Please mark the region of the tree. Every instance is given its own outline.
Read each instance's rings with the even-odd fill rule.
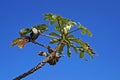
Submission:
[[[11,46],[17,45],[19,48],[23,48],[25,44],[30,43],[36,44],[47,49],[49,51],[38,52],[39,56],[45,56],[45,59],[36,66],[30,70],[15,78],[13,79],[15,80],[19,80],[31,74],[43,66],[47,63],[51,65],[55,65],[59,60],[61,58],[62,58],[64,53],[63,53],[65,46],[67,49],[67,53],[68,57],[70,57],[72,52],[71,53],[71,48],[73,48],[75,53],[79,53],[79,57],[85,59],[83,60],[87,60],[84,54],[86,53],[92,58],[95,53],[91,47],[90,48],[89,44],[81,40],[81,38],[75,36],[73,33],[77,31],[81,30],[81,34],[86,34],[91,37],[92,37],[92,33],[85,27],[78,22],[76,22],[72,20],[59,16],[61,15],[51,14],[44,14],[44,19],[45,21],[49,21],[49,24],[53,27],[55,31],[48,34],[44,34],[45,30],[46,32],[50,29],[49,28],[46,24],[40,24],[32,26],[32,28],[25,28],[19,31],[20,37],[17,38],[12,41]],[[53,44],[57,46],[54,48],[49,47],[51,46],[46,46],[43,44],[37,42],[36,39],[40,36],[45,36],[51,39],[49,43],[50,44],[52,45]],[[74,30],[72,30],[72,27],[74,27]]]

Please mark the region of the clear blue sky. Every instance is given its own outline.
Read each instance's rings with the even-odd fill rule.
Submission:
[[[79,57],[74,52],[72,55],[70,59],[66,56],[60,60],[57,64],[58,65],[52,66],[46,65],[41,69],[37,71],[33,74],[21,80],[50,80],[48,79],[57,80],[120,80],[120,46],[119,48],[120,42],[120,1],[118,0],[1,0],[0,3],[0,51],[0,80],[11,80],[15,77],[24,72],[30,69],[40,62],[43,58],[38,56],[37,52],[43,49],[44,51],[44,49],[36,45],[31,44],[27,44],[24,49],[20,49],[16,47],[10,47],[10,43],[11,43],[13,39],[19,36],[18,31],[23,28],[26,27],[30,27],[36,24],[43,23],[44,23],[42,14],[47,13],[54,13],[59,14],[67,18],[75,20],[80,22],[84,25],[90,30],[91,30],[93,34],[93,38],[89,38],[86,36],[82,37],[82,39],[89,43],[95,50],[99,55],[94,57],[96,58],[92,59],[91,60],[88,56],[86,57],[90,60],[86,62],[82,59],[77,58]],[[45,43],[45,40],[38,39],[40,40],[37,41]]]

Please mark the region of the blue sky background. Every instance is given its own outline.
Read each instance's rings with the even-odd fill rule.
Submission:
[[[91,30],[93,34],[93,35],[92,39],[87,36],[82,36],[82,39],[90,44],[100,56],[95,56],[95,58],[91,60],[88,56],[86,57],[90,60],[88,61],[84,61],[83,59],[79,59],[78,55],[74,53],[72,55],[70,59],[66,56],[62,58],[61,59],[57,64],[58,65],[52,66],[46,65],[41,69],[37,71],[33,74],[21,80],[50,80],[48,79],[57,80],[120,80],[120,46],[119,48],[120,42],[120,1],[118,0],[1,0],[0,3],[0,40],[0,56],[0,80],[11,80],[15,77],[27,71],[44,59],[43,57],[39,57],[37,54],[38,51],[45,50],[45,49],[33,44],[28,44],[22,49],[17,48],[16,46],[14,47],[10,47],[10,43],[11,43],[13,39],[19,36],[18,31],[23,28],[28,27],[30,27],[36,24],[43,23],[47,23],[43,21],[43,14],[46,13],[54,13],[59,14],[67,18],[72,19],[78,22],[80,22],[84,25],[90,30]],[[37,40],[42,43],[46,43],[45,39],[42,38]]]

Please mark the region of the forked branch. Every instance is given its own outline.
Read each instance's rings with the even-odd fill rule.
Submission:
[[[48,57],[47,57],[41,62],[37,65],[28,71],[24,73],[13,79],[14,80],[22,80],[20,79],[24,78],[29,75],[33,73],[44,66],[45,64],[51,60],[53,60],[55,55],[56,55],[56,53],[59,49],[63,41],[62,39],[59,44],[58,42],[58,44],[55,49],[54,49],[52,53],[50,53]],[[33,43],[46,48],[48,49],[48,47],[41,44],[37,42],[33,41]]]

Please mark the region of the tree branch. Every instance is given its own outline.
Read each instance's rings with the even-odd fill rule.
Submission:
[[[48,49],[48,46],[46,46],[35,41],[31,40],[30,42],[31,42],[40,46]]]
[[[26,77],[27,76],[33,73],[44,66],[47,62],[51,60],[51,58],[54,59],[54,55],[56,55],[56,53],[59,49],[64,40],[61,40],[51,54],[50,53],[48,57],[46,57],[46,59],[41,62],[33,68],[26,72],[13,79],[14,80],[19,80]],[[35,44],[37,44],[48,49],[48,47],[41,44],[35,41],[31,41]]]
[[[19,80],[33,73],[37,70],[43,67],[50,59],[52,54],[51,54],[47,57],[45,57],[47,58],[38,64],[38,65],[26,72],[21,75],[20,75],[12,80]]]

